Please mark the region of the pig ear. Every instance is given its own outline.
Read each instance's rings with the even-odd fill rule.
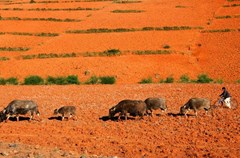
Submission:
[[[113,111],[115,111],[116,107],[115,106],[110,109]]]

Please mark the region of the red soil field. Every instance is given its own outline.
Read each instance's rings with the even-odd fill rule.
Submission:
[[[162,157],[166,156],[173,157],[239,157],[240,153],[239,142],[240,144],[239,129],[239,108],[235,110],[220,108],[214,110],[212,116],[209,112],[207,116],[204,111],[198,111],[198,117],[192,116],[186,118],[183,116],[176,116],[180,108],[190,97],[206,97],[214,101],[221,92],[222,85],[216,84],[158,84],[146,85],[126,84],[122,85],[74,86],[0,86],[0,92],[1,96],[0,105],[0,111],[13,99],[33,99],[39,106],[40,118],[35,117],[36,120],[29,122],[25,119],[28,115],[21,117],[19,122],[12,120],[0,123],[0,141],[2,145],[0,149],[0,153],[7,153],[11,158],[15,155],[31,155],[35,156],[40,155],[53,155],[58,156],[65,153],[66,157],[78,157],[82,155],[90,156],[95,155],[99,156],[136,157]],[[117,122],[106,119],[108,115],[108,109],[117,104],[120,100],[127,99],[132,99],[143,100],[149,97],[166,97],[168,109],[167,112],[154,111],[154,117],[144,116],[144,120],[133,119],[135,118]],[[59,121],[53,114],[53,110],[63,105],[73,105],[77,107],[77,120]],[[233,97],[240,101],[237,97],[240,95],[240,85],[230,84],[225,85]],[[13,142],[18,147],[11,147]]]
[[[28,75],[39,75],[40,77],[78,75],[81,84],[94,75],[101,76],[116,76],[116,85],[25,86],[0,86],[0,110],[6,107],[8,103],[14,99],[29,99],[37,102],[41,113],[40,119],[29,122],[23,117],[20,122],[12,121],[0,123],[0,156],[11,157],[78,157],[82,156],[109,157],[113,156],[124,157],[240,157],[239,116],[239,109],[233,110],[222,108],[214,110],[213,115],[207,115],[202,111],[197,118],[193,116],[187,118],[176,115],[181,107],[190,97],[205,97],[215,101],[221,92],[221,87],[226,86],[234,97],[238,100],[240,85],[235,82],[240,79],[240,36],[239,19],[240,11],[239,6],[231,7],[225,7],[225,5],[239,4],[239,0],[231,2],[226,0],[211,1],[203,0],[194,1],[184,0],[143,0],[138,3],[116,3],[112,1],[96,1],[92,2],[59,0],[53,3],[36,0],[34,4],[27,0],[0,1],[0,78],[17,77],[21,84]],[[105,120],[109,109],[123,99],[145,99],[152,96],[159,97],[167,97],[168,111],[152,118],[145,116],[143,120],[133,119],[118,122],[109,120]],[[151,77],[155,83],[171,75],[177,83],[181,75],[187,74],[191,79],[196,79],[198,75],[204,73],[215,80],[223,80],[224,84],[154,84],[142,85],[138,84],[142,79]],[[68,33],[68,31],[105,28],[110,29],[122,28],[127,29],[141,29],[145,27],[175,27],[187,26],[192,28],[187,30],[160,30],[82,34]],[[78,120],[60,121],[53,117],[53,110],[63,105],[76,105]],[[22,59],[26,55],[37,55],[42,53],[49,54],[77,53],[78,57],[38,59]],[[103,56],[84,57],[85,52],[102,52],[111,49],[119,49],[123,54],[111,57]],[[133,51],[150,51],[163,50],[172,51],[168,54],[135,55]],[[79,22],[57,22],[46,18],[82,20]],[[35,33],[57,33],[59,36],[36,36]],[[75,9],[80,8],[90,8],[90,10],[74,10],[57,11],[53,9]],[[28,48],[28,51],[11,51],[11,48]],[[52,9],[49,11],[28,11],[35,8]],[[36,20],[16,20],[16,18],[39,18]],[[121,10],[125,13],[112,13],[114,10]],[[14,35],[14,33],[28,33],[28,35]],[[138,13],[126,13],[129,11],[142,11]],[[168,44],[169,50],[163,47]],[[223,16],[232,16],[229,19]],[[231,31],[224,32],[225,28]],[[5,61],[2,57],[10,59]],[[45,17],[45,21],[39,19]],[[85,74],[86,70],[89,74]]]
[[[1,17],[36,18],[75,19],[82,20],[79,22],[64,22],[44,21],[0,20],[1,32],[6,34],[0,34],[0,47],[11,48],[16,48],[20,47],[29,48],[29,50],[24,52],[10,51],[1,51],[0,56],[9,58],[10,60],[0,62],[1,71],[0,76],[5,78],[8,77],[17,77],[22,81],[27,75],[39,75],[43,77],[50,75],[62,76],[65,75],[77,75],[80,79],[85,80],[91,76],[84,76],[84,72],[88,70],[94,75],[110,75],[117,76],[117,84],[132,83],[136,83],[145,78],[151,77],[158,82],[159,78],[155,78],[156,75],[163,79],[169,76],[173,76],[177,82],[181,75],[187,74],[194,80],[200,73],[205,73],[215,80],[220,79],[226,82],[233,83],[240,79],[239,72],[240,71],[239,60],[239,18],[229,18],[217,19],[218,16],[235,16],[240,14],[238,7],[223,7],[234,3],[223,0],[215,2],[211,2],[204,0],[195,2],[183,1],[162,1],[154,0],[152,1],[142,1],[139,3],[114,3],[113,1],[91,2],[60,1],[53,3],[40,3],[41,1],[31,4],[26,1],[13,1],[12,3],[6,2],[1,3]],[[72,34],[66,33],[66,31],[105,28],[111,29],[122,28],[128,29],[131,28],[138,29],[146,27],[163,27],[165,26],[171,27],[175,26],[179,27],[183,26],[196,27],[201,29],[158,31],[146,31],[109,33],[77,34]],[[59,58],[38,60],[34,59],[27,61],[22,59],[21,55],[36,55],[42,53],[48,54],[51,53],[62,54],[73,52],[79,54],[79,57],[64,59]],[[118,49],[123,52],[129,52],[117,57],[81,57],[85,52],[100,52],[110,49]],[[135,55],[131,55],[133,51],[160,50],[164,50],[163,45],[169,45],[172,53],[168,55],[151,55],[147,56]],[[60,35],[56,37],[13,35],[5,33],[19,33],[57,33]],[[79,7],[93,9],[91,10],[67,11],[54,11],[54,9],[73,9]],[[218,30],[233,29],[234,31],[229,32],[207,33],[200,33],[206,30]],[[140,13],[111,13],[115,10],[140,10]],[[52,11],[28,11],[33,8],[48,9],[52,9]],[[27,66],[31,63],[31,67]]]

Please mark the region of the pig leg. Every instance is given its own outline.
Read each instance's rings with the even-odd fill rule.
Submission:
[[[6,122],[9,120],[10,116],[10,114],[7,114],[7,117],[5,121]]]
[[[16,115],[17,121],[18,123],[19,119],[19,115]]]
[[[197,117],[197,111],[198,110],[194,109],[195,116]]]

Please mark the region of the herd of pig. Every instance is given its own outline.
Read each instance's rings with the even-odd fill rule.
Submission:
[[[166,99],[164,98],[148,98],[144,101],[140,100],[123,100],[121,101],[116,105],[109,109],[109,119],[113,119],[115,115],[119,113],[118,118],[119,121],[123,116],[127,121],[128,116],[134,116],[132,117],[139,116],[141,120],[144,115],[148,115],[152,116],[153,114],[153,110],[158,110],[158,109],[166,111],[167,110]],[[37,105],[34,101],[30,100],[13,100],[13,101],[9,103],[7,107],[3,109],[0,113],[0,122],[6,121],[7,122],[8,121],[10,117],[16,117],[18,122],[19,120],[19,116],[21,115],[25,115],[30,112],[30,116],[29,121],[33,119],[34,115],[38,115],[38,117],[40,113]],[[179,114],[187,116],[188,111],[192,109],[197,117],[197,111],[203,109],[207,112],[211,109],[210,102],[210,100],[205,98],[190,98],[189,101],[180,108],[180,112]],[[69,118],[74,117],[76,117],[76,107],[74,106],[64,106],[62,107],[53,111],[54,115],[61,114],[61,120],[64,120],[65,117]]]

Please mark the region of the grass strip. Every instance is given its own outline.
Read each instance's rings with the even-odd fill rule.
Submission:
[[[143,1],[135,0],[113,0],[113,3],[119,3],[123,4],[130,3],[141,3]]]
[[[8,57],[0,57],[0,61],[5,61],[10,60]]]
[[[142,10],[114,10],[110,12],[114,13],[141,13],[145,11]]]
[[[223,19],[236,18],[240,18],[240,15],[227,15],[223,16],[217,16],[214,18],[219,19]]]
[[[227,32],[233,32],[237,30],[233,29],[217,29],[215,30],[204,30],[200,32],[203,33],[215,33],[224,32],[222,33]]]
[[[0,51],[26,51],[30,50],[30,48],[24,47],[0,47]]]
[[[66,33],[79,34],[96,33],[105,33],[122,32],[128,32],[145,31],[167,31],[182,30],[186,30],[199,29],[203,29],[203,27],[197,26],[199,27],[182,26],[166,26],[162,27],[151,27],[135,28],[118,28],[114,29],[102,28],[95,28],[84,30],[70,30],[66,31]]]
[[[240,5],[240,4],[233,4],[229,5],[223,5],[223,7],[239,7]]]
[[[147,55],[162,54],[170,54],[174,51],[168,50],[136,50],[138,51],[133,51],[133,54],[140,55]]]
[[[21,56],[23,60],[24,59],[34,59],[38,58],[39,59],[54,58],[64,58],[77,57],[77,54],[76,53],[72,53],[58,54],[52,53],[48,54],[42,53],[41,54],[33,55],[23,55]]]
[[[81,10],[86,11],[91,11],[100,10],[97,8],[85,8],[80,7],[76,8],[31,8],[27,9],[19,8],[0,8],[0,10],[9,11],[7,10],[16,11],[83,11]]]
[[[82,20],[76,19],[71,19],[67,18],[65,19],[49,18],[27,18],[11,17],[0,17],[0,20],[9,20],[24,21],[44,21],[59,22],[79,22]]]
[[[52,37],[59,36],[59,34],[57,33],[43,33],[45,32],[39,33],[35,33],[21,32],[0,32],[0,35],[6,35],[7,34],[12,35],[27,36],[32,36],[47,37]]]

